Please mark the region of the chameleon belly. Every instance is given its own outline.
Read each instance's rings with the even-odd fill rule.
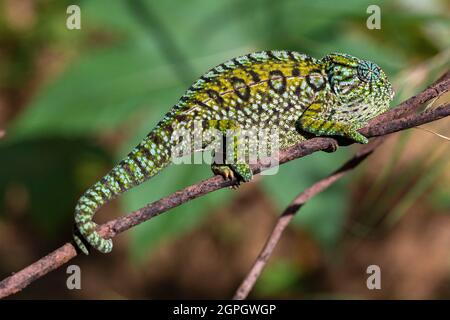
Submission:
[[[356,131],[362,127],[372,118],[388,109],[389,103],[393,96],[393,90],[383,71],[373,63],[344,54],[331,54],[319,60],[303,54],[287,51],[264,51],[238,57],[221,64],[210,70],[191,86],[178,102],[138,146],[106,176],[85,192],[77,204],[75,218],[78,234],[74,235],[75,241],[82,251],[87,254],[89,245],[102,252],[109,252],[112,248],[111,240],[104,239],[95,231],[96,225],[92,220],[96,211],[106,202],[155,175],[171,162],[172,137],[174,128],[192,130],[195,122],[202,123],[202,130],[214,127],[220,130],[263,128],[273,127],[277,129],[279,142],[282,148],[295,144],[302,140],[306,139],[304,133],[319,135],[341,135],[365,144],[368,140]],[[252,175],[248,165],[242,164],[231,168],[242,177]]]

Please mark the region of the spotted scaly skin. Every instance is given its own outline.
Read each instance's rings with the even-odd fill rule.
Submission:
[[[74,235],[75,241],[82,251],[87,254],[90,246],[104,253],[110,252],[113,246],[111,240],[102,238],[95,230],[96,225],[92,220],[95,213],[101,206],[115,197],[155,175],[171,163],[171,137],[175,127],[193,130],[195,121],[200,121],[203,129],[214,128],[225,131],[229,129],[246,129],[275,126],[278,130],[280,147],[284,148],[296,144],[310,136],[337,135],[346,137],[360,143],[367,143],[368,139],[356,131],[366,125],[369,120],[387,110],[394,94],[392,87],[383,71],[375,64],[346,54],[332,53],[319,60],[304,54],[287,51],[262,51],[232,59],[210,70],[191,86],[178,102],[138,146],[108,174],[86,191],[84,195],[80,198],[75,210],[75,219],[77,230]],[[213,171],[227,177],[235,175],[242,181],[249,181],[252,177],[252,173],[247,163],[212,165]]]

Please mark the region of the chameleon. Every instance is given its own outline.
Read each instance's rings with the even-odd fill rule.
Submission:
[[[94,214],[107,202],[156,175],[171,163],[172,134],[175,126],[192,129],[194,121],[200,121],[202,129],[215,128],[224,133],[231,128],[246,129],[256,127],[275,126],[278,130],[280,145],[283,149],[315,136],[340,136],[364,145],[369,140],[358,131],[371,119],[388,110],[394,95],[392,86],[383,70],[375,63],[342,53],[331,53],[319,59],[294,51],[272,50],[252,53],[234,58],[211,69],[194,82],[179,100],[146,137],[114,168],[85,192],[78,201],[75,208],[75,225],[74,240],[81,251],[89,255],[89,246],[103,253],[111,252],[113,245],[112,240],[103,238],[96,231],[97,224],[93,220]],[[226,178],[236,177],[241,183],[252,180],[252,171],[248,163],[212,163],[212,171]]]

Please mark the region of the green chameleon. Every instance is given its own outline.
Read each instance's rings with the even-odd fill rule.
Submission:
[[[275,126],[278,130],[280,144],[282,148],[293,145],[312,136],[342,136],[360,143],[367,143],[368,139],[356,131],[365,126],[369,120],[389,109],[389,104],[394,94],[392,87],[384,72],[373,62],[362,60],[347,54],[332,53],[319,60],[304,54],[288,51],[263,51],[238,57],[216,66],[198,79],[139,145],[130,152],[128,156],[99,181],[89,188],[79,200],[75,209],[75,221],[77,229],[74,234],[75,242],[85,254],[89,254],[88,247],[90,246],[104,253],[111,252],[113,245],[111,239],[104,239],[97,232],[93,217],[97,210],[108,201],[155,175],[172,162],[171,155],[173,143],[171,136],[175,126],[192,129],[194,121],[202,123],[202,129],[214,128],[225,132],[230,129],[247,129],[255,127]],[[227,178],[234,177],[243,182],[251,180],[252,172],[247,163],[212,164],[212,171]]]

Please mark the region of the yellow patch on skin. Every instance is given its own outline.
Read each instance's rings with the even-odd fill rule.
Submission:
[[[232,100],[236,100],[234,87],[230,80],[234,77],[242,79],[251,91],[249,96],[254,96],[258,90],[264,91],[268,90],[268,85],[270,78],[270,71],[277,70],[281,71],[285,76],[287,82],[287,86],[298,86],[300,82],[299,78],[303,78],[311,72],[317,69],[317,64],[313,63],[308,64],[304,63],[301,64],[295,61],[273,61],[269,62],[248,65],[223,72],[218,76],[210,81],[205,83],[202,88],[198,90],[190,97],[189,101],[199,101],[211,107],[217,103],[207,94],[208,90],[215,90],[227,103]],[[255,82],[251,72],[256,73],[261,81]],[[292,70],[295,68],[299,70],[299,76],[292,76]]]

